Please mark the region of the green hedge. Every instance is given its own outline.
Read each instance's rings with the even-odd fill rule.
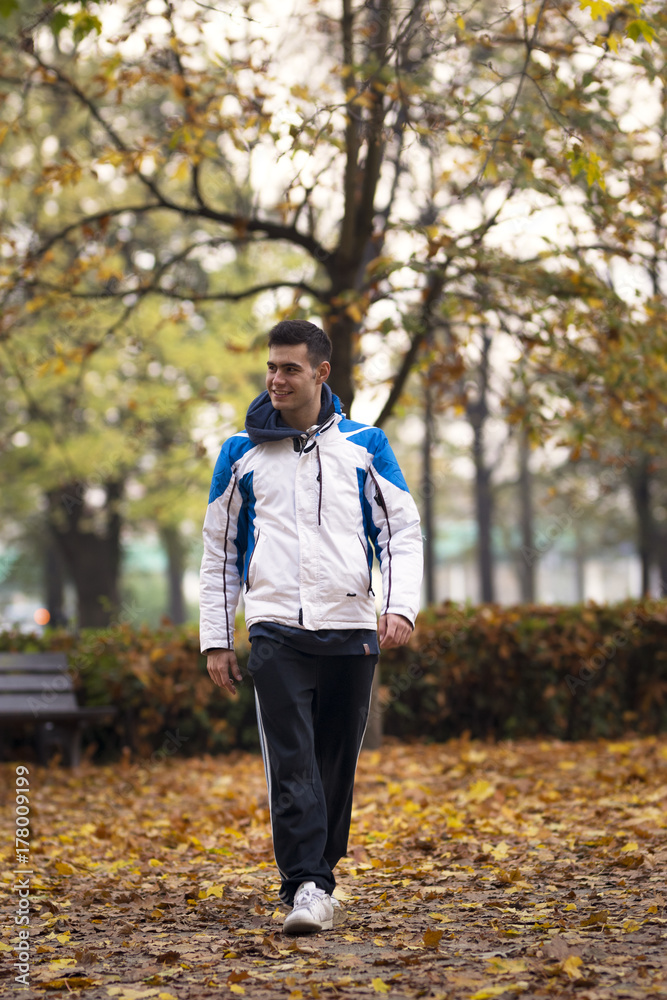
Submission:
[[[463,608],[450,602],[422,614],[410,646],[383,654],[381,708],[385,721],[384,732],[406,737],[422,734],[438,741],[467,732],[473,737],[498,739],[542,735],[568,739],[612,738],[629,731],[656,733],[667,730],[667,601],[646,600],[613,605],[531,606],[502,607],[490,604]]]
[[[627,732],[655,733],[667,730],[667,601],[648,600],[609,606],[457,606],[450,602],[422,613],[409,646],[382,653],[380,698],[375,710],[382,713],[384,733],[403,737],[442,740],[468,732],[473,738],[511,738],[540,735],[570,739],[615,737]],[[77,635],[55,630],[40,636],[10,632],[0,633],[0,650],[66,650],[82,704],[114,704],[120,709],[113,724],[91,730],[88,736],[103,759],[117,757],[127,745],[146,766],[166,755],[253,749],[258,747],[251,680],[246,677],[235,700],[228,697],[210,681],[199,647],[196,627],[164,627],[157,631],[120,624],[106,630],[83,631]],[[242,670],[247,659],[248,643],[242,640],[237,651]]]

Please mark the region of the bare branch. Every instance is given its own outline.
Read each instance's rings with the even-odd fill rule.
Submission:
[[[266,291],[274,291],[286,288],[298,289],[320,301],[326,301],[327,293],[314,288],[306,282],[282,280],[268,282],[238,291],[226,291],[205,293],[181,292],[152,283],[132,290],[125,289],[121,290],[101,289],[94,291],[78,292],[53,283],[37,280],[25,283],[24,287],[43,291],[66,292],[69,299],[90,300],[122,299],[130,295],[145,296],[152,293],[179,300],[197,302],[222,301],[241,301]]]
[[[510,106],[503,117],[497,128],[493,141],[477,176],[469,187],[479,184],[489,163],[494,156],[502,130],[511,117],[516,107],[525,81],[528,76],[528,69],[533,49],[536,44],[541,22],[548,0],[542,0],[537,15],[532,34],[530,38],[523,38],[526,49],[524,63],[520,72],[518,85]]]
[[[381,427],[391,415],[402,394],[407,379],[413,368],[420,349],[428,333],[432,320],[432,313],[442,293],[446,278],[447,261],[444,266],[432,272],[429,276],[421,311],[420,320],[418,327],[395,375],[389,396],[375,422],[376,426]]]

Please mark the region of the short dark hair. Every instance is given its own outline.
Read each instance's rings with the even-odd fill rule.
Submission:
[[[324,361],[330,362],[332,351],[332,343],[327,333],[313,323],[302,320],[286,320],[278,323],[270,331],[268,337],[268,346],[294,345],[302,343],[307,344],[307,352],[311,367],[315,368]]]

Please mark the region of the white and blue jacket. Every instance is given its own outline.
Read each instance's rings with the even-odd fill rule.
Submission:
[[[203,532],[204,548],[200,578],[200,648],[233,648],[235,613],[242,589],[247,623],[270,622],[307,629],[376,629],[377,622],[371,570],[374,549],[382,569],[383,613],[400,614],[414,623],[419,606],[423,561],[419,513],[383,430],[354,422],[343,416],[338,399],[325,384],[319,425],[305,434],[283,425],[266,392],[249,407],[246,429],[225,441],[215,467]]]

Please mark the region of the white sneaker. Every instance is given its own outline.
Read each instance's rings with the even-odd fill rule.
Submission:
[[[287,916],[283,925],[283,932],[289,934],[302,934],[312,933],[333,928],[334,909],[331,898],[325,891],[317,887],[314,882],[310,881],[301,884],[296,892],[292,911]]]

